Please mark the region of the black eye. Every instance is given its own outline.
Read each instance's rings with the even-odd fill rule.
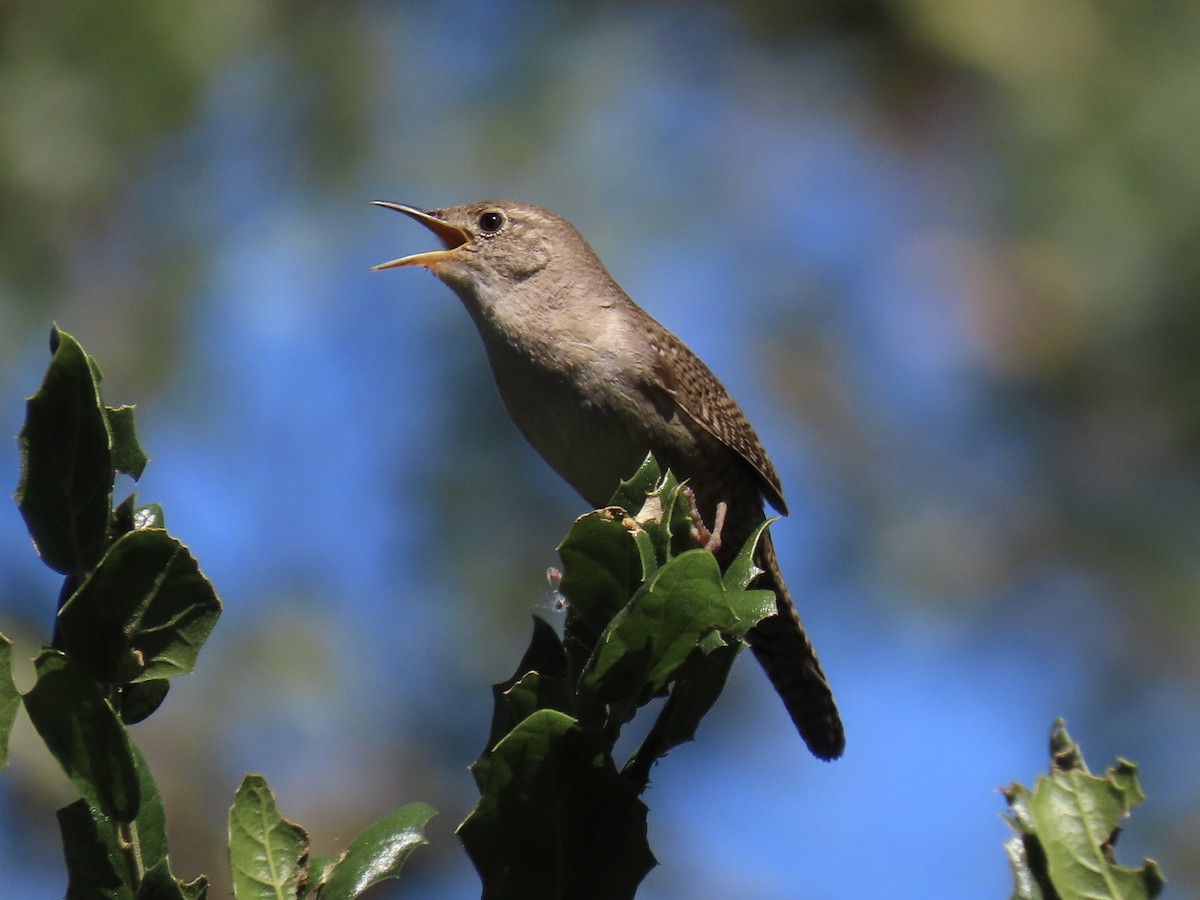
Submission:
[[[505,223],[505,217],[501,212],[492,210],[492,211],[483,212],[478,219],[478,224],[481,230],[486,234],[494,234],[501,230]]]

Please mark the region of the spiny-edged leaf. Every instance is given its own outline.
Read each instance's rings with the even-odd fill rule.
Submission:
[[[206,876],[201,875],[189,882],[178,882],[180,888],[184,896],[185,900],[205,900],[208,896],[208,881]]]
[[[36,729],[49,750],[86,800],[106,815],[123,822],[130,822],[137,816],[141,799],[138,773],[133,749],[125,728],[95,681],[59,651],[44,650],[34,662],[38,680],[24,698],[25,707]]]
[[[68,885],[64,896],[70,900],[134,900],[133,888],[119,872],[127,872],[127,867],[118,849],[113,822],[81,799],[56,811],[67,869]]]
[[[1012,812],[1008,820],[1021,839],[1021,845],[1006,845],[1018,896],[1056,896],[1094,900],[1141,900],[1158,896],[1165,881],[1155,862],[1148,860],[1136,870],[1115,863],[1114,850],[1122,819],[1145,798],[1137,778],[1136,766],[1122,759],[1102,777],[1089,773],[1077,744],[1069,738],[1061,719],[1055,723],[1051,740],[1053,764],[1049,776],[1040,776],[1032,793],[1017,784],[1004,791]]]
[[[353,842],[335,866],[319,892],[320,900],[352,900],[373,885],[389,879],[397,878],[404,863],[416,848],[428,842],[424,834],[425,825],[437,813],[433,807],[422,803],[413,803],[402,807],[363,831]]]
[[[112,436],[112,463],[115,471],[130,475],[135,481],[140,477],[149,459],[141,447],[137,435],[135,417],[135,407],[131,405],[125,405],[118,407],[105,407]]]
[[[713,634],[692,651],[684,665],[677,671],[667,699],[649,732],[621,772],[642,789],[648,784],[652,765],[676,746],[694,739],[696,729],[723,690],[733,663],[742,646],[741,642],[725,643],[717,634]]]
[[[135,900],[188,900],[188,896],[177,881],[172,872],[168,861],[164,859],[152,866],[147,866],[142,880],[135,895]]]
[[[653,552],[653,560],[647,560],[647,554],[643,551],[643,581],[651,578],[659,566],[669,561],[677,549],[681,551],[694,548],[692,535],[691,498],[684,492],[682,484],[668,468],[633,517],[649,539]]]
[[[538,616],[533,616],[533,629],[530,642],[513,675],[505,681],[492,686],[493,702],[493,717],[485,754],[517,723],[507,692],[528,673],[537,672],[558,679],[564,679],[567,671],[567,662],[563,646],[553,628]]]
[[[661,559],[665,562],[665,555],[661,555],[661,549],[656,544],[654,535],[634,520],[628,520],[636,523],[636,527],[629,528],[629,533],[633,540],[638,553],[640,565],[640,574],[642,581],[649,579],[657,572]],[[657,504],[657,497],[646,500],[648,504]]]
[[[200,648],[211,631],[221,611],[221,602],[186,547],[161,529],[131,531],[118,539],[60,612],[60,630],[69,653],[96,679],[109,684],[165,678],[192,671]]]
[[[13,679],[12,660],[12,645],[5,635],[0,634],[0,769],[7,765],[12,728],[20,701],[20,694]]]
[[[721,645],[707,651],[700,648],[694,649],[676,675],[676,683],[672,686],[668,704],[662,710],[655,728],[661,732],[660,754],[694,739],[696,728],[723,691],[733,664],[743,645],[739,642]]]
[[[131,683],[123,686],[120,691],[120,715],[125,725],[132,725],[142,721],[154,712],[166,698],[170,685],[168,679],[155,679],[147,681]]]
[[[278,812],[274,798],[263,776],[250,774],[245,776],[237,791],[229,816],[229,851],[234,893],[238,900],[277,900],[296,896],[301,883],[307,876],[308,837],[303,828],[283,818]]]
[[[1111,772],[1109,778],[1100,778],[1077,769],[1069,771],[1056,771],[1047,779],[1040,779],[1034,793],[1032,806],[1053,883],[1065,885],[1059,892],[1069,894],[1068,885],[1076,885],[1080,895],[1098,898],[1127,898],[1157,895],[1158,891],[1147,893],[1147,870],[1133,870],[1115,863],[1112,853],[1119,821],[1141,798],[1134,799],[1130,791],[1118,782],[1126,780]]]
[[[1027,789],[1016,783],[1002,790],[1011,810],[1007,817],[1016,833],[1003,845],[1015,880],[1011,900],[1053,900],[1058,897],[1049,880],[1044,852],[1036,836],[1036,826],[1030,807],[1032,795]]]
[[[697,647],[715,630],[739,638],[764,616],[775,613],[774,595],[768,591],[725,591],[718,563],[711,553],[697,549],[675,557],[616,615],[602,636],[580,683],[581,688],[605,700],[630,699],[639,702],[661,691]]]
[[[321,856],[310,856],[308,865],[309,875],[307,882],[302,886],[299,896],[300,900],[311,897],[321,897],[320,888],[330,876],[338,861],[338,857],[319,855]]]
[[[570,615],[579,617],[590,628],[598,633],[629,600],[642,582],[642,568],[635,542],[630,538],[630,528],[620,510],[614,507],[592,512],[578,519],[557,549],[563,564],[561,591],[568,599]]]
[[[779,517],[772,517],[759,525],[745,542],[739,553],[726,569],[723,578],[723,582],[727,590],[744,590],[762,572],[753,561],[754,552],[764,532]]]
[[[627,479],[621,481],[609,504],[633,512],[641,509],[648,495],[653,492],[662,480],[662,471],[651,453],[644,460],[636,472]]]
[[[567,713],[573,713],[573,699],[564,677],[558,677],[543,675],[535,671],[529,671],[505,693],[505,698],[512,712],[514,725],[540,709],[554,709]]]
[[[618,774],[608,753],[608,743],[602,732],[581,727],[572,717],[556,711],[543,709],[529,716],[498,744],[487,761],[481,783],[481,799],[457,831],[483,882],[483,899],[518,897],[533,900],[584,897],[632,898],[640,882],[655,862],[646,840],[647,807],[638,799],[636,786]]]
[[[54,328],[51,335],[52,359],[40,389],[28,399],[25,423],[19,436],[22,470],[15,498],[40,556],[46,564],[60,573],[81,576],[97,562],[105,548],[114,474],[109,421],[99,393],[99,369],[73,337]]]
[[[110,533],[114,538],[134,530],[134,512],[137,506],[137,492],[127,496],[118,504],[114,508],[112,513]]]

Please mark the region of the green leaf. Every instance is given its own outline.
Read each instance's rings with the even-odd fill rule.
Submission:
[[[630,530],[619,510],[608,508],[590,513],[578,519],[557,549],[563,564],[563,576],[560,589],[568,599],[570,616],[577,616],[590,628],[598,633],[627,602],[642,582],[642,567],[637,546],[631,538]]]
[[[141,722],[154,712],[166,698],[170,685],[168,679],[155,679],[149,681],[132,683],[123,686],[120,691],[120,716],[127,726]]]
[[[636,472],[629,479],[621,481],[611,500],[611,505],[630,511],[636,511],[642,508],[648,495],[652,493],[662,480],[662,472],[653,455],[649,453]]]
[[[618,774],[609,755],[606,737],[596,730],[582,728],[572,717],[556,711],[543,709],[527,717],[495,747],[481,774],[472,767],[481,783],[481,799],[457,831],[483,882],[483,899],[519,897],[528,899],[589,897],[620,898],[633,897],[639,883],[655,862],[646,840],[646,806],[637,798],[637,787]]]
[[[740,642],[726,644],[715,634],[691,652],[686,662],[677,671],[667,699],[646,737],[622,770],[622,774],[642,789],[648,784],[651,769],[655,762],[676,746],[694,739],[696,729],[723,690],[733,663],[742,646]]]
[[[428,842],[423,831],[427,823],[437,813],[432,807],[421,803],[413,803],[403,807],[371,826],[356,837],[319,891],[320,900],[351,900],[373,885],[397,877],[404,863],[416,848]]]
[[[165,514],[160,504],[156,503],[135,506],[133,517],[133,528],[138,529],[166,529]]]
[[[650,492],[633,517],[643,531],[635,534],[636,538],[648,538],[639,542],[643,550],[643,580],[649,580],[655,573],[659,565],[665,564],[677,553],[695,549],[691,511],[691,501],[684,491],[684,485],[668,470]],[[644,550],[647,546],[652,549],[652,557]]]
[[[757,527],[747,540],[737,556],[726,569],[723,578],[723,583],[727,590],[745,590],[761,571],[754,562],[754,552],[762,536],[767,529],[779,517],[773,517],[766,520]]]
[[[1009,821],[1021,842],[1010,841],[1005,847],[1014,871],[1015,896],[1078,898],[1089,900],[1140,900],[1158,896],[1165,881],[1155,862],[1148,860],[1136,870],[1115,863],[1114,850],[1122,819],[1145,798],[1138,781],[1136,766],[1122,759],[1101,778],[1088,772],[1078,745],[1069,738],[1061,719],[1055,723],[1051,740],[1053,765],[1049,776],[1040,776],[1032,793],[1017,784],[1005,791],[1011,810]]]
[[[1049,900],[1058,896],[1049,881],[1044,853],[1036,837],[1036,825],[1029,807],[1032,796],[1023,786],[1015,784],[1002,791],[1010,807],[1010,821],[1018,832],[1003,845],[1013,873],[1014,887],[1010,900]]]
[[[508,693],[529,673],[537,672],[561,683],[565,680],[567,669],[566,657],[562,645],[552,627],[539,617],[533,616],[533,631],[529,645],[512,676],[504,682],[492,685],[493,703],[493,718],[484,755],[506,734],[511,730],[518,720],[528,714],[528,709],[518,716]]]
[[[134,493],[126,497],[113,511],[112,522],[112,536],[115,538],[134,530],[153,529],[165,529],[165,520],[161,505],[154,503],[142,505],[137,504],[138,494]]]
[[[296,897],[300,886],[307,876],[308,837],[303,828],[281,817],[277,809],[274,798],[264,778],[258,775],[246,775],[237,791],[229,816],[229,851],[235,898],[242,900],[273,900]]]
[[[717,562],[711,553],[697,548],[674,558],[616,615],[602,636],[579,687],[608,702],[629,698],[639,703],[663,690],[688,657],[715,630],[739,638],[761,619],[775,612],[774,595],[768,591],[726,591]]]
[[[81,799],[56,811],[65,857],[68,876],[67,900],[134,900],[132,888],[118,872],[126,872],[126,867],[117,846],[113,822]]]
[[[40,389],[28,399],[25,423],[19,436],[22,470],[15,498],[40,556],[47,565],[64,574],[81,576],[99,560],[106,543],[114,475],[111,432],[99,390],[99,369],[73,337],[54,328],[51,337],[52,359]]]
[[[6,767],[8,761],[11,733],[20,701],[20,694],[13,679],[12,658],[12,645],[5,635],[0,634],[0,768]]]
[[[137,816],[140,803],[139,776],[128,734],[97,683],[59,651],[44,650],[34,662],[38,680],[24,698],[26,710],[43,741],[88,803],[107,815],[123,822],[130,822]]]
[[[126,853],[121,850],[126,836],[120,834],[117,822],[83,800],[59,810],[58,817],[67,861],[69,880],[67,897],[106,897],[134,898],[183,896],[171,872],[168,859],[164,808],[148,766],[137,748],[132,746],[138,771],[141,802],[136,819],[129,825],[127,835],[130,841]],[[131,865],[134,855],[147,872],[147,878],[135,893],[132,887]]]
[[[186,547],[161,529],[131,531],[118,539],[60,612],[60,631],[68,651],[97,681],[119,684],[170,677],[192,671],[200,648],[211,631],[221,611],[221,602]]]
[[[133,824],[134,835],[138,843],[138,855],[146,868],[168,863],[168,845],[165,808],[149,767],[137,746],[133,744],[132,749],[139,777],[140,808]]]
[[[512,711],[514,725],[540,709],[554,709],[568,714],[572,713],[574,704],[571,693],[564,679],[543,675],[535,671],[529,671],[503,695]]]
[[[147,867],[135,896],[136,900],[186,900],[187,896],[173,875],[169,864],[165,859],[154,865]]]
[[[149,459],[141,447],[137,436],[135,418],[135,407],[131,405],[125,405],[118,407],[105,407],[112,436],[112,460],[115,471],[129,475],[135,480],[139,479]]]
[[[322,856],[310,856],[308,865],[309,871],[308,880],[301,888],[298,898],[321,897],[320,889],[330,876],[338,861],[338,857]]]
[[[699,723],[711,708],[724,689],[733,663],[744,645],[739,642],[728,644],[723,643],[709,650],[698,648],[692,651],[682,667],[676,672],[676,683],[672,686],[669,703],[660,712],[661,727],[656,725],[661,734],[660,755],[681,744],[693,740]]]

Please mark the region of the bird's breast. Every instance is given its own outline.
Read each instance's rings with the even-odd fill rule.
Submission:
[[[621,480],[634,472],[647,453],[688,439],[685,429],[678,435],[658,434],[683,425],[663,419],[626,363],[591,346],[569,348],[559,345],[531,355],[527,346],[518,350],[503,344],[487,347],[494,377],[511,419],[540,455],[594,507],[606,504]]]

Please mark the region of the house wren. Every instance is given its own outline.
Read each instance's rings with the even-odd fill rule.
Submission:
[[[764,500],[786,515],[780,480],[746,416],[706,365],[669,331],[638,306],[616,284],[589,245],[569,222],[546,210],[522,203],[491,201],[430,211],[392,203],[376,203],[411,217],[433,232],[444,248],[385,262],[374,269],[423,265],[458,294],[482,338],[501,397],[514,423],[543,458],[594,507],[605,505],[621,480],[633,473],[649,451],[691,487],[698,513],[706,523],[725,513],[717,559],[725,567],[764,518]],[[768,532],[757,545],[756,564],[764,571],[754,585],[775,591],[778,612],[751,629],[746,638],[812,753],[827,761],[843,754],[844,732],[831,691],[783,581]]]

